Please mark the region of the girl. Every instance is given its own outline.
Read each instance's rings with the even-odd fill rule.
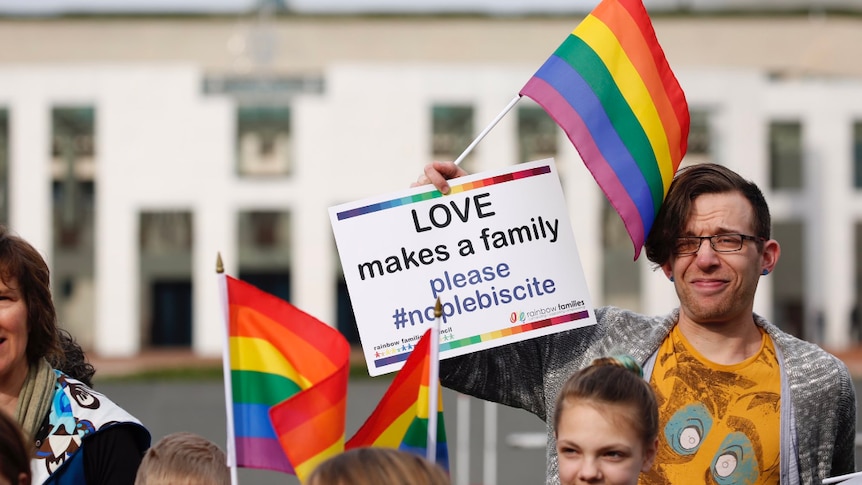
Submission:
[[[630,356],[597,358],[592,364],[571,376],[564,385],[557,400],[554,424],[561,485],[582,484],[635,485],[641,472],[648,470],[652,465],[657,449],[658,415],[654,393],[642,376],[642,369]]]

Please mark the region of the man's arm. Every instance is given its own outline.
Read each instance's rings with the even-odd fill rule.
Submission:
[[[527,410],[545,420],[546,404],[544,397],[544,370],[541,346],[547,339],[543,337],[532,339],[442,360],[440,364],[440,378],[443,385],[456,391],[481,399]]]
[[[852,380],[846,367],[841,375],[840,384],[840,392],[836,406],[840,416],[831,469],[831,476],[837,476],[855,472],[855,448],[856,426],[856,402],[855,391]]]

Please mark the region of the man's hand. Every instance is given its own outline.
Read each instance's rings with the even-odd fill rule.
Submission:
[[[468,175],[468,173],[452,162],[446,162],[437,161],[427,164],[424,168],[424,173],[418,178],[416,182],[412,183],[410,187],[415,187],[423,185],[432,184],[444,195],[450,193],[450,188],[447,180]]]

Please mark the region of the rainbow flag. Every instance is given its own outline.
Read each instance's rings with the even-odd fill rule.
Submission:
[[[318,463],[344,450],[347,387],[349,368],[349,344],[338,331],[280,299],[242,281],[226,276],[229,308],[229,333],[230,377],[232,386],[234,434],[237,466],[268,469],[296,474],[302,481]]]
[[[641,0],[603,0],[574,30],[526,84],[519,93],[535,100],[564,130],[611,203],[620,215],[633,242],[637,259],[670,183],[686,151],[690,119],[685,96],[666,60]]]
[[[430,330],[427,330],[409,356],[403,367],[397,374],[381,401],[363,425],[345,445],[346,449],[371,446],[395,448],[426,456],[428,427],[428,418],[430,352]],[[442,394],[438,392],[436,443],[436,463],[447,470],[449,465],[445,429],[443,418],[443,407]],[[439,390],[439,380],[436,384]]]

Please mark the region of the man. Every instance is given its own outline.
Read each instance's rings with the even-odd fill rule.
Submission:
[[[680,302],[679,308],[664,317],[648,317],[614,307],[598,308],[596,325],[521,342],[442,361],[440,377],[444,385],[460,392],[527,410],[553,424],[553,404],[566,378],[598,357],[614,354],[629,354],[642,364],[659,404],[659,448],[654,467],[640,477],[643,484],[676,483],[752,483],[771,484],[820,483],[824,478],[854,472],[855,392],[845,364],[813,344],[795,338],[752,312],[758,279],[773,270],[780,256],[780,245],[770,237],[770,214],[760,188],[727,168],[709,163],[680,169],[672,184],[645,243],[647,258],[658,266],[674,285]],[[416,183],[433,183],[442,193],[449,193],[446,180],[466,173],[449,162],[434,162]],[[556,449],[549,425],[547,483],[559,483]]]

